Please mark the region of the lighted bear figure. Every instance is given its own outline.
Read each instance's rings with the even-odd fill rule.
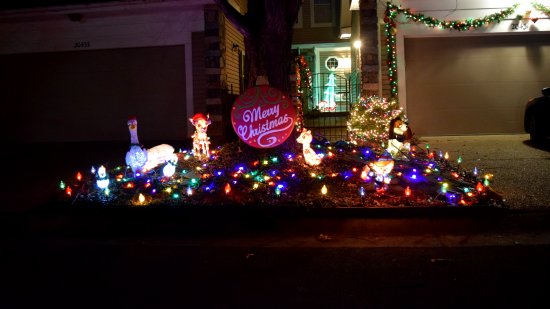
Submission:
[[[314,166],[321,164],[321,160],[310,146],[310,144],[312,141],[312,136],[311,131],[304,128],[299,136],[296,140],[303,145],[303,155],[305,160],[307,164]]]
[[[196,130],[192,136],[193,142],[193,151],[195,156],[200,157],[204,156],[204,157],[208,158],[210,154],[209,151],[210,139],[206,134],[208,126],[211,124],[211,120],[209,119],[209,115],[205,116],[200,113],[198,113],[194,115],[194,117],[189,119],[191,123],[192,123]]]
[[[396,117],[390,121],[389,132],[389,136],[388,145],[386,149],[391,155],[393,158],[405,152],[409,153],[410,149],[410,142],[412,138],[412,130],[408,127],[407,123],[400,118],[401,117]]]

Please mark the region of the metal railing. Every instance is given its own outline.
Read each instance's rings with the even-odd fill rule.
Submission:
[[[358,101],[360,94],[360,82],[357,74],[351,73],[340,74],[322,73],[312,75],[312,86],[311,93],[302,93],[305,127],[312,130],[312,132],[317,139],[325,139],[332,142],[348,139],[347,126],[347,120],[353,104]]]

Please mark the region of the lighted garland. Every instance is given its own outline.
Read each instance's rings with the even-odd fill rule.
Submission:
[[[532,4],[535,9],[542,12],[547,15],[550,16],[550,8],[543,5],[539,3],[535,2],[532,3]]]
[[[293,100],[294,105],[296,113],[295,130],[300,133],[303,128],[303,103],[301,98],[299,97],[294,97]]]
[[[295,104],[297,117],[296,121],[295,128],[297,132],[301,132],[303,128],[303,105],[304,99],[307,103],[312,92],[312,74],[309,68],[309,65],[303,54],[295,57],[295,62],[296,86],[299,96],[299,97]]]
[[[361,97],[359,101],[353,105],[350,115],[347,122],[347,126],[349,137],[351,142],[358,145],[381,145],[388,140],[389,130],[389,124],[392,119],[398,116],[403,117],[403,110],[393,98],[388,101],[386,98],[381,98],[377,96],[371,96],[366,98]]]
[[[441,20],[422,14],[415,14],[409,9],[404,9],[389,2],[388,0],[384,18],[386,41],[386,49],[388,57],[388,73],[391,91],[391,97],[396,97],[398,92],[397,71],[396,46],[396,34],[397,28],[395,18],[400,14],[404,14],[406,18],[415,22],[422,23],[427,27],[451,30],[466,31],[494,23],[498,23],[513,13],[520,4],[515,4],[511,7],[484,17],[483,18],[449,21]]]

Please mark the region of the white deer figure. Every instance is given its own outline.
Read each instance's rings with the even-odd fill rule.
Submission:
[[[303,155],[305,160],[307,164],[314,166],[319,165],[321,161],[321,160],[310,146],[310,144],[312,140],[312,136],[311,131],[304,128],[299,136],[296,140],[303,145]]]

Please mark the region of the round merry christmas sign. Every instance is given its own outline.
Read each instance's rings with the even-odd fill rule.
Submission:
[[[250,88],[240,95],[234,103],[231,116],[233,128],[241,140],[251,146],[258,148],[268,148],[275,147],[281,144],[289,137],[293,130],[296,116],[294,108],[290,100],[277,89],[265,85]]]

